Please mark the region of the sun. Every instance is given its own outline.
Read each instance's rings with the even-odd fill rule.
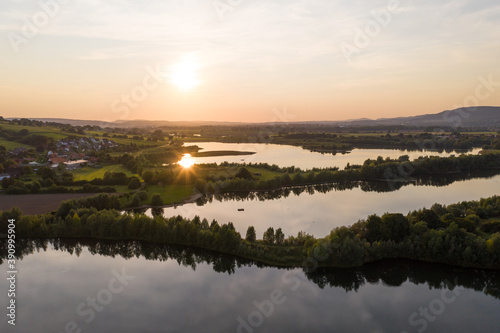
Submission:
[[[189,168],[195,164],[195,160],[192,158],[190,154],[184,154],[182,158],[178,163],[180,165],[184,168]]]
[[[196,74],[197,67],[198,67],[194,59],[190,57],[187,57],[180,62],[172,66],[169,76],[170,81],[173,85],[177,86],[180,90],[185,91],[191,90],[199,84],[199,81]]]

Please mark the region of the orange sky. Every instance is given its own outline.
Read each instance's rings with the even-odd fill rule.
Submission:
[[[0,115],[7,117],[65,118],[107,120],[128,120],[133,119],[247,121],[252,122],[326,120],[404,116],[438,112],[466,105],[500,105],[500,42],[500,4],[496,1],[439,1],[335,1],[329,2],[318,0],[242,1],[230,7],[226,1],[176,0],[139,2],[130,0],[112,3],[93,0],[74,0],[62,5],[56,0],[47,0],[44,7],[37,2],[5,0],[0,5],[0,67]],[[276,110],[286,110],[286,119],[277,119]]]

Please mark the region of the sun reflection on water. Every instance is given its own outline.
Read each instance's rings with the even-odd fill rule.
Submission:
[[[189,168],[195,164],[195,160],[192,158],[191,154],[184,154],[182,158],[178,163],[180,165],[184,168]]]

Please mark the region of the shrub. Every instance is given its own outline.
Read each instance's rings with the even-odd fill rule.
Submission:
[[[154,193],[151,199],[151,205],[154,206],[163,206],[164,203],[162,198],[158,193]]]

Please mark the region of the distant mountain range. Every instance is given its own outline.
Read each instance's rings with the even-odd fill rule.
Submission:
[[[452,110],[448,110],[435,114],[429,114],[407,117],[385,118],[381,118],[373,120],[366,118],[342,121],[317,121],[297,122],[297,124],[319,124],[337,126],[397,126],[395,125],[426,127],[438,126],[453,127],[477,127],[500,128],[500,107],[484,106],[473,108],[460,108]],[[157,127],[161,126],[182,127],[189,126],[194,127],[199,126],[210,125],[214,126],[221,125],[231,125],[233,126],[255,124],[256,123],[228,122],[202,121],[161,121],[139,120],[122,120],[110,122],[91,120],[63,119],[64,118],[29,118],[35,120],[68,124],[75,126],[96,125],[103,127]],[[259,123],[258,125],[274,124],[272,123]]]
[[[460,108],[452,110],[448,110],[435,114],[430,114],[408,117],[386,118],[382,118],[374,120],[366,119],[353,120],[348,122],[350,125],[359,126],[395,125],[414,126],[439,126],[462,127],[500,127],[500,107],[494,107],[484,106],[486,107],[466,108]]]

